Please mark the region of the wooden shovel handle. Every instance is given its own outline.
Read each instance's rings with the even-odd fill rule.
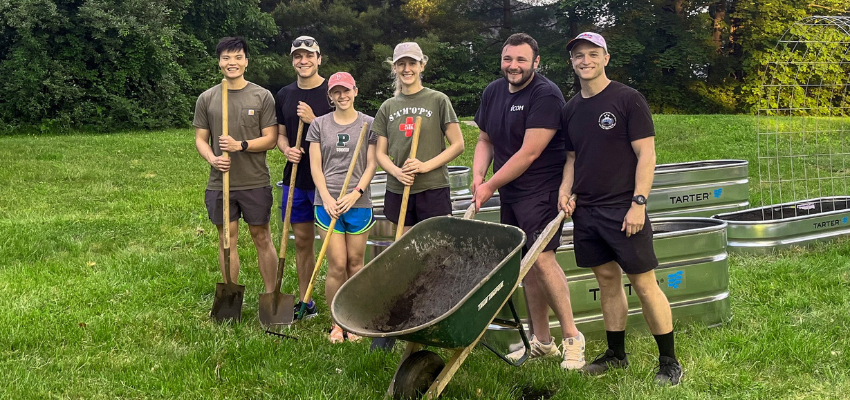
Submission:
[[[411,186],[405,186],[403,192],[400,211],[395,239],[396,241],[400,239],[404,231],[404,222],[406,214],[406,210],[410,193]],[[409,158],[416,158],[418,147],[422,117],[418,116],[415,121],[415,125],[412,139],[412,143]]]
[[[320,266],[326,254],[330,239],[334,232],[334,228],[338,218],[332,218],[326,236],[324,240],[313,271],[304,299],[305,305],[311,297],[316,278],[320,269]],[[337,200],[342,199],[346,194],[359,154],[365,136],[367,136],[368,122],[364,122],[348,171],[340,194]],[[302,309],[306,306],[303,304]]]
[[[224,249],[224,271],[224,279],[227,284],[231,284],[230,269],[230,218],[229,213],[230,209],[229,198],[230,183],[229,170],[223,172],[222,181],[223,205],[223,217]],[[221,84],[222,90],[222,132],[221,136],[225,137],[229,136],[228,116],[228,89],[227,80],[223,79]],[[229,152],[222,150],[222,157],[229,159]]]
[[[284,262],[278,262],[275,294],[280,291],[283,273],[283,267],[285,263],[286,248],[287,248],[290,225],[292,204],[294,196],[295,185],[298,166],[301,163],[295,163],[292,168],[290,180],[288,188],[287,201],[284,215],[279,255],[279,260],[284,260]],[[294,147],[300,150],[304,123],[299,118],[299,124],[297,129],[296,140]]]

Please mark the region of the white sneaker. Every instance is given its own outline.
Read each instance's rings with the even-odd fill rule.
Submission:
[[[585,366],[585,339],[582,333],[580,332],[576,337],[568,338],[564,338],[561,344],[563,359],[561,363],[561,368],[569,370],[578,370]]]
[[[561,354],[553,339],[551,343],[543,343],[537,339],[535,335],[532,335],[530,341],[530,353],[527,360],[529,360],[537,358],[552,357],[560,356]],[[525,353],[525,347],[522,348],[509,354],[505,357],[514,362],[520,359]]]

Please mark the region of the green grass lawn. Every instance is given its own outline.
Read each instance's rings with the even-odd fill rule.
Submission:
[[[289,331],[298,341],[265,336],[256,318],[258,294],[262,289],[251,240],[243,224],[238,244],[244,271],[239,281],[247,286],[242,324],[218,326],[207,318],[216,284],[221,278],[216,262],[216,235],[202,202],[209,167],[196,153],[191,129],[107,135],[16,136],[0,138],[0,158],[8,161],[0,177],[0,398],[18,399],[211,398],[254,399],[374,399],[382,397],[401,354],[402,345],[392,353],[368,353],[368,343],[329,345],[325,337],[330,321],[320,279],[316,293],[320,306],[320,317],[294,325]],[[850,241],[842,240],[802,250],[792,250],[769,256],[734,256],[729,259],[733,321],[716,329],[697,325],[677,326],[678,354],[686,369],[685,381],[677,388],[656,388],[652,383],[656,352],[654,341],[646,334],[631,333],[626,340],[632,367],[597,379],[561,371],[555,362],[535,362],[513,369],[480,348],[468,358],[443,394],[446,399],[530,399],[543,394],[559,399],[732,398],[736,399],[843,398],[850,392],[848,338],[850,327]],[[656,116],[658,163],[734,158],[750,160],[751,182],[756,182],[755,118],[743,116]],[[467,150],[457,164],[470,165],[477,131],[466,127]],[[284,159],[277,150],[268,154],[274,182],[280,179]],[[284,282],[284,292],[297,291],[291,254]],[[604,350],[604,342],[588,343],[588,358]],[[280,230],[279,211],[274,209],[272,229],[277,243]],[[758,205],[757,190],[751,184],[751,202]]]

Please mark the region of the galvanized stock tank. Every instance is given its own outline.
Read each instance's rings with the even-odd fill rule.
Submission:
[[[776,249],[798,246],[804,246],[819,241],[829,240],[842,236],[850,235],[850,197],[846,196],[816,198],[715,215],[713,218],[726,221],[728,225],[728,246],[730,252],[741,253],[768,253]]]
[[[647,211],[651,217],[691,216],[708,217],[720,213],[734,211],[749,207],[749,191],[748,162],[744,160],[707,160],[701,161],[656,165],[653,184],[647,203]]]
[[[652,221],[654,236],[654,246],[659,265],[655,272],[657,281],[671,304],[674,322],[697,322],[712,326],[727,322],[731,318],[728,265],[726,246],[726,223],[720,220],[694,217],[690,218],[661,218]],[[573,312],[577,326],[586,335],[603,338],[605,330],[601,310],[598,284],[591,270],[577,267],[575,263],[571,226],[565,226],[562,236],[562,244],[556,251],[556,258],[568,277]],[[625,274],[623,282],[629,309],[628,326],[646,328],[639,301]],[[484,338],[488,343],[503,347],[519,341],[518,333],[492,324]],[[524,323],[528,324],[523,289],[520,285],[511,297]],[[550,326],[554,335],[559,335],[559,322],[550,310]],[[510,312],[505,308],[499,314],[499,318],[510,319]]]

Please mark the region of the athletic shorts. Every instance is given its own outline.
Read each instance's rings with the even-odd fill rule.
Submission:
[[[315,194],[315,190],[303,190],[296,187],[293,194],[293,202],[291,212],[290,223],[293,224],[309,222],[314,222],[313,211],[313,205]],[[289,186],[282,186],[281,219],[285,219],[285,210],[286,210]]]
[[[500,212],[500,223],[515,226],[526,232],[526,242],[522,250],[524,256],[546,227],[558,214],[558,191],[552,191],[521,200],[515,203],[501,203]],[[563,222],[552,239],[548,242],[543,251],[556,250],[560,245]]]
[[[352,208],[340,216],[334,227],[334,233],[352,234],[355,235],[367,232],[376,223],[373,213],[372,208]],[[314,206],[315,225],[327,232],[332,219],[322,206]]]
[[[230,191],[230,221],[237,221],[241,216],[248,225],[259,226],[269,224],[273,199],[271,186],[267,186],[262,188]],[[208,212],[208,216],[212,223],[216,225],[223,225],[223,192],[216,190],[205,190],[205,204]]]
[[[577,266],[585,268],[598,266],[611,261],[616,261],[626,274],[641,274],[652,270],[659,265],[653,247],[653,235],[650,221],[648,215],[642,230],[627,238],[625,232],[621,231],[623,222],[629,208],[599,207],[578,206],[572,216],[574,227],[574,248]]]
[[[432,189],[418,193],[409,195],[406,214],[405,215],[404,226],[412,226],[426,219],[437,216],[449,216],[452,212],[452,208],[449,187]],[[384,214],[389,221],[397,225],[401,207],[402,195],[387,191],[385,195],[384,204]]]

